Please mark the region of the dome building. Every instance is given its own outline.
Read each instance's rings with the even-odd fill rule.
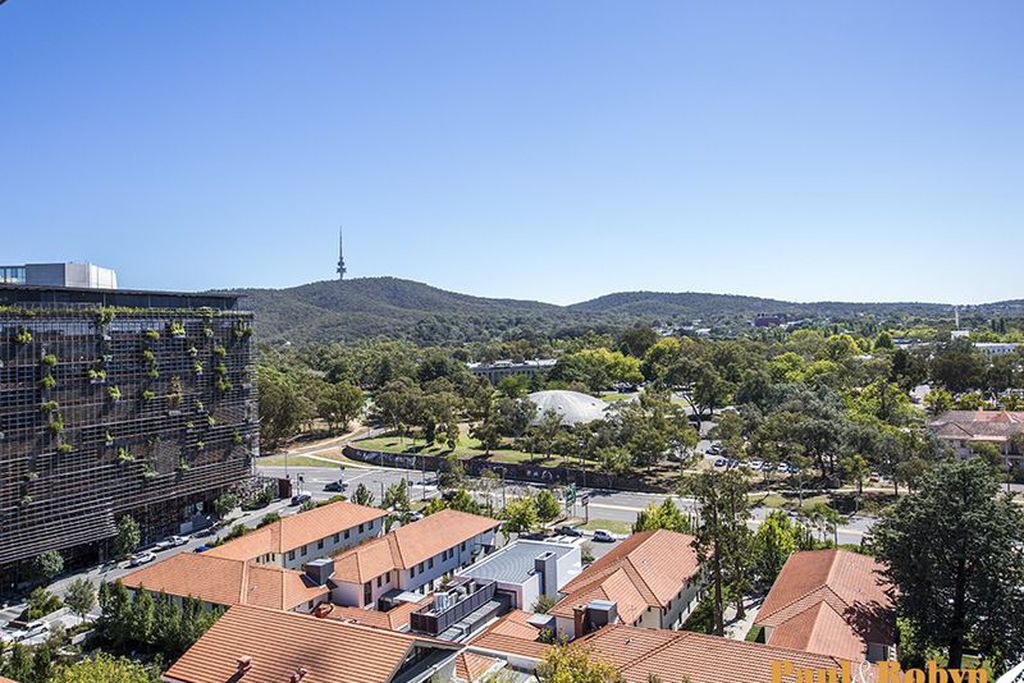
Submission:
[[[564,390],[546,390],[530,394],[526,397],[537,406],[538,410],[532,424],[538,424],[548,411],[553,411],[560,416],[563,425],[585,424],[605,417],[609,404],[601,399],[579,392]]]

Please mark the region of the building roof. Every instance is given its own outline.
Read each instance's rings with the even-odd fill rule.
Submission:
[[[410,625],[411,614],[417,610],[433,602],[433,594],[429,594],[418,602],[404,602],[386,612],[368,609],[335,605],[324,605],[324,609],[321,614],[324,618],[360,624],[376,628],[397,631],[407,631]]]
[[[207,307],[222,310],[233,309],[240,295],[235,294],[207,292],[197,293],[128,289],[102,289],[98,288],[0,283],[0,303],[49,306],[76,306],[87,305],[134,308],[154,308],[158,309]]]
[[[771,628],[768,644],[792,648],[857,661],[866,660],[868,643],[895,644],[895,614],[883,580],[879,574],[882,568],[873,558],[844,550],[826,550],[797,552],[790,556],[768,595],[755,620],[756,624]]]
[[[7,678],[1,675],[0,676],[0,683],[18,683],[12,679]]]
[[[581,424],[603,419],[610,404],[598,398],[579,392],[564,390],[546,390],[529,394],[527,398],[537,405],[537,415],[534,419],[535,424],[539,422],[548,411],[552,411],[561,416],[562,424]]]
[[[977,410],[975,411],[949,411],[938,416],[929,423],[929,428],[940,438],[974,441],[1005,441],[1024,430],[1024,411],[993,411]]]
[[[461,576],[482,579],[491,579],[503,583],[522,584],[536,575],[535,560],[544,553],[553,553],[559,558],[578,550],[577,546],[560,543],[526,540],[520,539],[509,544],[480,560],[471,566],[457,572]]]
[[[719,683],[724,680],[741,681],[768,681],[772,679],[772,662],[790,661],[798,668],[838,670],[841,662],[835,658],[760,644],[685,631],[646,629],[617,624],[607,626],[577,641],[577,645],[588,649],[594,657],[614,666],[621,674],[626,683],[647,683],[652,675],[664,681],[687,680],[691,683]]]
[[[549,613],[557,616],[572,617],[575,608],[583,606],[596,599],[616,602],[618,613],[624,623],[633,623],[649,607],[661,608],[677,597],[682,587],[696,576],[700,570],[697,554],[692,545],[693,536],[666,530],[656,530],[633,534],[614,549],[591,565],[561,589],[566,595]]]
[[[167,680],[184,683],[287,683],[300,668],[306,670],[301,683],[389,683],[415,648],[427,649],[442,657],[454,656],[460,647],[451,643],[295,613],[244,606],[235,606],[228,610],[164,675]],[[251,657],[251,666],[245,673],[238,675],[239,659]]]
[[[339,501],[290,516],[206,551],[206,555],[231,559],[250,560],[269,554],[283,554],[305,545],[386,516],[386,511],[343,501]]]
[[[325,586],[314,585],[303,573],[274,566],[261,565],[240,560],[213,557],[206,554],[180,553],[126,575],[121,580],[126,587],[139,588],[181,597],[192,597],[210,603],[228,606],[238,604],[252,605],[288,610],[327,594],[330,590]]]
[[[407,569],[494,528],[501,524],[498,520],[453,510],[443,510],[420,520],[400,527],[383,536],[342,552],[335,557],[335,573],[332,579],[337,582],[364,583],[388,571]]]
[[[533,614],[520,610],[511,610],[469,642],[470,649],[514,655],[531,659],[541,659],[552,645],[540,641],[541,629],[529,622]]]
[[[505,665],[502,660],[467,651],[458,654],[455,661],[455,673],[457,680],[463,681],[467,683],[475,683],[484,679],[491,671]]]

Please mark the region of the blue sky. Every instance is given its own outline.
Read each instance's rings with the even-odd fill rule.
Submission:
[[[1024,2],[789,2],[332,2],[137,2],[10,0],[0,7],[0,163],[0,261],[88,260],[118,268],[122,286],[183,289],[237,286],[287,286],[333,277],[337,225],[344,223],[350,277],[393,274],[464,292],[566,303],[620,290],[715,291],[797,299],[980,301],[1023,297],[1019,266],[1024,230]]]

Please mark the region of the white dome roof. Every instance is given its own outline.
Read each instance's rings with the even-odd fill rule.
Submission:
[[[526,397],[536,405],[538,409],[534,424],[539,423],[545,413],[552,410],[561,416],[563,424],[572,425],[603,419],[609,404],[602,400],[592,396],[578,392],[565,390],[548,390],[531,393]]]

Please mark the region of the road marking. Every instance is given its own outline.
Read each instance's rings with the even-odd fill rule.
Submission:
[[[640,512],[644,510],[644,508],[633,507],[590,502],[588,507],[632,512]]]

